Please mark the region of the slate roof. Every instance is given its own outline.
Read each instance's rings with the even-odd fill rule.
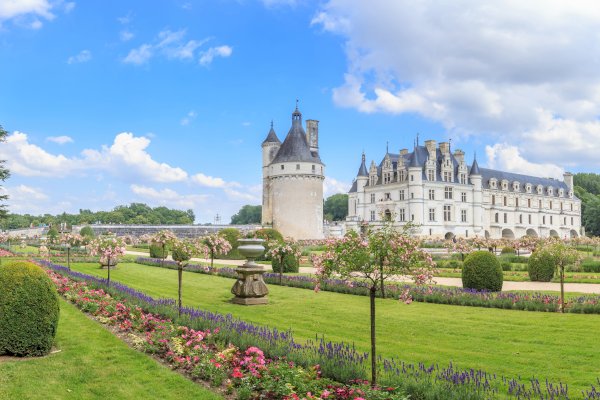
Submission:
[[[302,124],[302,114],[296,109],[292,115],[292,126],[272,163],[293,162],[307,162],[323,164],[317,152],[311,152],[309,144],[307,143],[306,134]]]
[[[353,193],[357,192],[357,182],[358,181],[354,180],[351,187],[349,191],[349,193]]]
[[[504,178],[509,182],[508,191],[514,192],[512,184],[515,180],[520,183],[518,192],[525,192],[525,185],[528,183],[532,185],[532,191],[535,191],[535,189],[538,185],[542,185],[545,189],[550,186],[557,190],[554,194],[556,197],[558,194],[558,189],[564,189],[565,193],[568,193],[569,189],[565,182],[556,179],[548,178],[543,178],[507,172],[484,168],[480,168],[483,182],[483,187],[487,189],[490,188],[489,183],[490,179],[496,178],[499,186]]]
[[[363,152],[362,156],[362,160],[361,165],[358,172],[357,176],[368,176],[368,170],[367,170],[365,161],[366,161],[365,155]]]
[[[271,123],[271,128],[266,138],[263,142],[262,144],[271,143],[281,143],[275,132],[272,124]]]
[[[472,166],[469,173],[471,175],[481,175],[481,173],[477,162],[475,158],[472,165]]]

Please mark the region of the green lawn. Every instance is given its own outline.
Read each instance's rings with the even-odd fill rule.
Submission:
[[[56,347],[61,351],[43,358],[12,360],[0,359],[0,399],[152,399],[175,399],[188,398],[217,399],[221,397],[196,384],[164,366],[148,356],[130,348],[99,324],[89,319],[72,305],[61,300],[59,328],[56,340]]]
[[[442,367],[452,361],[459,367],[481,369],[510,377],[534,377],[568,383],[572,394],[596,382],[600,352],[595,333],[600,325],[600,315],[587,315],[544,313],[418,303],[406,305],[393,300],[378,300],[377,309],[378,348],[381,355],[411,362],[439,363]],[[283,287],[270,285],[269,305],[250,307],[230,304],[233,280],[194,273],[185,273],[183,281],[183,304],[235,315],[248,321],[294,331],[296,338],[314,338],[315,334],[324,334],[327,340],[354,342],[359,349],[367,351],[369,347],[369,310],[367,297],[321,292],[317,294],[310,290]],[[110,277],[154,296],[175,298],[177,290],[177,271],[132,264],[121,264]],[[105,276],[106,272],[91,264],[75,264],[74,269],[87,273]]]

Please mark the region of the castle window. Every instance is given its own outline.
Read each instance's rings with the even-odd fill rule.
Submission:
[[[570,210],[573,211],[573,205],[571,202],[570,206]]]
[[[495,178],[491,178],[489,182],[490,186],[492,189],[496,189],[497,185],[497,182]]]
[[[414,192],[412,192],[410,193],[411,197],[410,195],[411,199],[414,199]]]
[[[523,217],[521,213],[519,216],[519,223],[522,224],[523,222],[523,218],[521,217]]]
[[[547,192],[548,195],[553,195],[553,189],[552,187],[548,187]]]
[[[575,218],[571,217],[571,225],[575,224],[574,223],[574,219]]]
[[[560,210],[563,211],[563,204],[561,201],[560,206]]]
[[[375,203],[375,194],[373,193],[371,194],[370,195],[370,201],[371,203]]]
[[[405,220],[405,209],[400,209],[399,212],[398,217],[399,215],[399,220],[400,222],[404,222]]]
[[[499,213],[495,213],[495,223],[498,223],[499,221]]]
[[[399,171],[399,181],[404,181],[406,179],[406,175],[404,170],[400,170],[402,171]]]
[[[495,205],[495,195],[492,195],[491,198],[492,205]]]
[[[506,225],[507,221],[507,213],[504,213],[503,220],[504,218],[504,222]]]
[[[448,187],[447,185],[444,190],[445,195],[445,199],[452,199],[453,197],[453,193],[452,187]]]
[[[528,215],[528,223],[531,224],[532,222],[532,216],[530,215]]]
[[[515,206],[518,207],[519,207],[519,199],[517,198],[515,198]]]
[[[415,215],[413,214],[411,214],[411,221],[414,221],[415,219]]]
[[[444,221],[449,222],[447,221],[451,221],[451,206],[449,205],[444,205]]]
[[[405,200],[405,192],[404,190],[400,190],[399,193],[399,200]]]
[[[468,202],[467,201],[467,194],[466,192],[462,192],[461,195],[461,201],[464,203]]]
[[[562,189],[559,189],[559,196],[562,197],[564,196],[564,189],[560,188]]]
[[[528,207],[529,208],[531,208],[531,199],[527,199]]]
[[[296,164],[296,170],[300,170],[300,164]],[[314,170],[314,165],[313,168]]]
[[[435,190],[433,189],[429,189],[429,200],[435,200]]]
[[[461,210],[461,222],[467,222],[467,210]]]
[[[564,225],[568,224],[567,223],[567,219],[568,218],[564,217]]]
[[[544,215],[542,218],[542,224],[546,225],[545,224],[546,222],[546,218]]]
[[[552,201],[549,201],[549,209],[552,210],[553,206]]]
[[[542,200],[539,200],[539,209],[542,209]]]
[[[443,180],[447,182],[451,182],[452,180],[452,173],[448,171],[445,171],[443,174],[444,179]]]
[[[502,190],[508,190],[508,181],[504,180],[502,182]]]
[[[540,185],[538,185],[537,188],[537,192],[540,196],[543,192],[543,187]]]
[[[460,183],[462,184],[466,184],[466,175],[464,174],[460,174]]]
[[[411,174],[410,176],[410,180],[413,181],[414,181],[414,175]]]
[[[513,190],[515,191],[519,191],[520,187],[519,182],[513,182]]]
[[[284,170],[284,165],[281,165],[281,170]]]
[[[434,181],[435,179],[435,171],[433,170],[428,170],[428,180],[430,181]]]
[[[508,205],[507,196],[504,196],[503,199],[503,205],[506,206]]]
[[[370,215],[370,219],[371,221],[375,221],[375,211],[373,210],[371,210]]]
[[[554,224],[553,223],[553,216],[550,216],[550,225]]]
[[[430,208],[429,211],[429,221],[431,222],[435,222],[435,208]]]
[[[532,184],[526,184],[526,191],[527,193],[531,193],[532,186],[530,185]]]
[[[312,165],[312,172],[315,173],[316,171],[316,166],[314,165]]]
[[[384,194],[384,199],[387,200],[391,200],[391,195],[389,192]]]

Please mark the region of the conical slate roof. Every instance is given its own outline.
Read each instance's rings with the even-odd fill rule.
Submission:
[[[421,166],[418,158],[418,150],[416,144],[413,152],[410,158],[409,167],[419,167]]]
[[[367,170],[365,161],[366,159],[364,152],[362,155],[362,162],[358,172],[357,176],[368,176],[368,170]]]
[[[319,156],[317,152],[311,152],[307,141],[305,132],[302,125],[302,115],[297,108],[292,115],[292,126],[272,163],[293,162],[309,162],[322,164]]]
[[[471,175],[481,175],[481,173],[477,162],[475,158],[472,165],[472,166],[469,173]]]
[[[262,144],[271,143],[281,143],[275,132],[273,127],[273,123],[271,121],[271,128],[266,138],[263,142]]]

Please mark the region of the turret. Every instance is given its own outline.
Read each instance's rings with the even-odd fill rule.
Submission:
[[[368,182],[369,174],[366,167],[366,158],[364,152],[362,154],[362,159],[361,164],[358,171],[356,180],[357,182],[357,191],[361,192],[364,191],[364,187],[367,183]]]
[[[473,228],[476,235],[479,235],[483,230],[483,198],[482,181],[482,177],[475,155],[473,163],[470,169],[469,176],[470,183],[473,185]]]
[[[280,149],[281,143],[276,134],[273,127],[273,123],[271,120],[271,127],[266,138],[262,144],[263,193],[262,206],[262,224],[266,224],[271,225],[273,217],[272,212],[272,193],[270,181],[270,172],[269,174],[270,165]]]

